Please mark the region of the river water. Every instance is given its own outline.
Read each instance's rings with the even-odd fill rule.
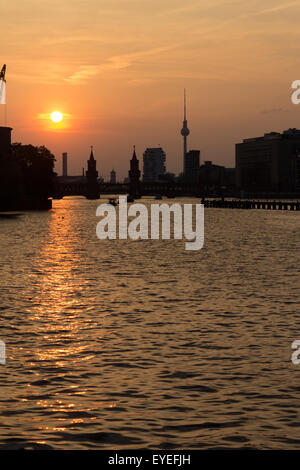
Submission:
[[[1,282],[0,287],[0,339],[7,344],[7,365],[0,365],[0,448],[111,449],[218,449],[223,448],[250,449],[300,449],[300,367],[291,362],[291,343],[300,337],[299,287],[300,283],[300,216],[298,212],[216,209],[205,209],[205,244],[201,251],[185,251],[183,240],[157,240],[99,240],[94,233],[98,220],[95,214],[99,202],[76,198],[54,201],[52,212],[28,212],[18,219],[0,221]],[[199,199],[184,201],[199,203]]]

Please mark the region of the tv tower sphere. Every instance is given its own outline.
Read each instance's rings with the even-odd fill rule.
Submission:
[[[189,129],[187,127],[183,127],[181,131],[181,135],[185,137],[187,137],[190,133]]]

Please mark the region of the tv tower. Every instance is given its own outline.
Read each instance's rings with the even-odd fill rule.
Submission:
[[[185,158],[187,151],[187,137],[190,133],[190,132],[187,126],[186,111],[186,91],[184,88],[184,115],[183,126],[181,132],[182,137],[183,135],[183,167],[184,175],[186,172],[186,165]]]

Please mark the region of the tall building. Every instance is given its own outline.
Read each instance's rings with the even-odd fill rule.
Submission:
[[[136,156],[135,145],[132,159],[130,160],[129,181],[129,192],[130,196],[135,197],[140,195],[140,175],[141,173],[139,169],[139,162]]]
[[[187,126],[186,111],[186,91],[184,88],[184,115],[183,126],[181,130],[181,134],[183,137],[183,172],[185,175],[186,171],[186,164],[187,144],[187,137],[190,133],[190,132]]]
[[[261,137],[244,139],[242,143],[236,144],[236,183],[238,188],[254,192],[300,192],[300,130],[294,129],[288,129],[282,133],[274,132],[268,133]]]
[[[184,177],[186,181],[197,184],[199,178],[200,158],[200,150],[192,150],[188,152],[187,152],[185,156],[185,170]]]
[[[113,168],[110,174],[110,184],[116,184],[116,173],[114,169]]]
[[[66,152],[62,154],[62,175],[63,177],[67,177],[68,176],[67,165],[67,154]]]
[[[159,148],[147,148],[143,155],[143,181],[151,182],[155,182],[159,181],[161,177],[165,174],[166,168],[165,169],[166,154],[160,146]]]

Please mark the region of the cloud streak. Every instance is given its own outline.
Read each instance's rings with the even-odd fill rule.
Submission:
[[[258,16],[273,13],[277,12],[291,8],[295,6],[300,6],[299,0],[298,1],[294,1],[287,3],[283,3],[273,7],[261,10],[257,12],[247,15],[245,16]]]
[[[68,77],[64,79],[67,82],[73,84],[79,84],[100,74],[109,71],[113,71],[122,70],[128,68],[140,60],[146,57],[150,56],[154,56],[168,51],[175,48],[177,46],[171,46],[169,47],[155,48],[143,51],[128,54],[124,54],[116,56],[109,58],[107,62],[103,64],[97,65],[90,65],[80,66],[79,70],[78,70]]]

